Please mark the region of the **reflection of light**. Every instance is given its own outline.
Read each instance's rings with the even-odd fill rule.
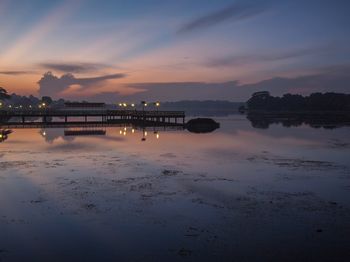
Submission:
[[[132,129],[132,133],[135,133],[135,129]]]
[[[123,133],[121,129],[119,132],[121,135]]]
[[[124,127],[124,131],[128,130],[126,129],[128,128]]]
[[[147,131],[145,131],[144,135],[147,136]]]
[[[156,136],[157,139],[159,139],[159,133],[157,133]]]
[[[125,137],[127,133],[126,132],[125,130],[123,133],[123,134]]]

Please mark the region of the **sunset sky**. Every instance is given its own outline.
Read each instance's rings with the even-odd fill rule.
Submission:
[[[350,92],[350,2],[346,0],[250,0],[179,0],[175,1],[159,0],[62,0],[0,0],[0,86],[5,87],[9,92],[24,95],[32,94],[38,96],[45,95],[68,98],[112,101],[116,100],[155,99],[170,100],[193,99],[224,99],[234,101],[241,101],[249,97],[251,92],[257,90],[268,90],[277,95],[287,92],[308,94],[317,91]],[[43,76],[48,70],[53,73]]]

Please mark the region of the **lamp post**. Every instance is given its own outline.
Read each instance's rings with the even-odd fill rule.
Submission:
[[[157,111],[158,113],[158,109],[160,105],[160,102],[158,101],[153,104],[156,106]]]
[[[143,113],[145,110],[146,105],[147,107],[147,102],[145,101],[141,101],[141,103],[143,106]]]

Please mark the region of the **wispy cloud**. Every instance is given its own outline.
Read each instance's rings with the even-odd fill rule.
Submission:
[[[46,72],[43,76],[38,82],[39,86],[39,94],[43,96],[47,96],[58,97],[63,93],[61,92],[67,91],[70,87],[74,85],[78,85],[80,91],[82,91],[92,86],[92,85],[96,85],[102,82],[113,79],[118,79],[126,77],[126,75],[121,73],[117,74],[103,75],[104,76],[85,78],[77,78],[72,74],[65,74],[60,77],[55,76],[50,72]]]
[[[3,75],[11,75],[15,76],[20,75],[32,74],[36,72],[30,71],[0,71],[0,74]]]
[[[28,50],[34,46],[47,35],[56,27],[60,24],[64,22],[73,12],[77,10],[80,5],[80,0],[75,1],[65,0],[62,4],[58,5],[51,11],[44,16],[41,20],[22,36],[9,48],[4,50],[0,50],[0,58],[3,62],[7,62],[7,63],[15,61],[26,56],[28,52]]]
[[[109,66],[105,64],[93,63],[65,63],[50,62],[46,63],[40,63],[39,66],[47,70],[52,70],[67,73],[82,73],[96,71],[105,68],[109,67]]]
[[[258,15],[266,11],[268,7],[267,4],[247,2],[248,1],[239,1],[223,9],[210,13],[198,18],[196,18],[180,27],[177,32],[179,34],[184,34],[214,26],[221,23],[228,21],[237,21],[250,18]]]
[[[209,61],[205,62],[205,65],[209,67],[216,67],[237,66],[265,62],[271,62],[284,60],[302,57],[319,54],[326,53],[331,51],[331,49],[327,47],[323,48],[305,48],[286,51],[282,52],[278,52],[263,54],[236,55],[229,55],[224,57],[216,58],[209,59]]]

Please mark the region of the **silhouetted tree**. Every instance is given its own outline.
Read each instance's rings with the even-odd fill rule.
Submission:
[[[53,102],[52,98],[48,96],[43,96],[42,98],[42,102],[46,104],[47,105],[51,105]]]
[[[11,97],[10,94],[9,96],[7,90],[2,87],[0,87],[0,100],[4,100],[12,98]]]

